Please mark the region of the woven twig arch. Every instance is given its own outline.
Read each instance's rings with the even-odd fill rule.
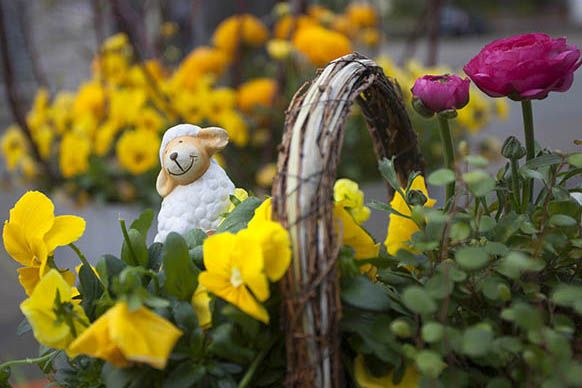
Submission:
[[[342,383],[339,325],[341,306],[339,294],[339,280],[336,264],[340,246],[333,219],[333,188],[343,140],[344,126],[352,104],[357,101],[366,119],[376,155],[380,158],[396,156],[395,162],[397,171],[402,181],[413,170],[422,170],[423,161],[417,146],[417,139],[402,101],[400,90],[372,60],[358,54],[350,54],[328,64],[314,80],[303,85],[294,97],[286,114],[284,137],[278,160],[278,173],[273,186],[273,217],[281,222],[290,232],[293,249],[293,259],[290,269],[282,282],[284,319],[287,355],[287,371],[286,385],[296,387],[341,387]]]

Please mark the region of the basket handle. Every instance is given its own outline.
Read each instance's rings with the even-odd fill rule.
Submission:
[[[398,85],[385,76],[382,69],[372,60],[355,53],[337,59],[328,64],[314,80],[303,85],[292,99],[286,115],[284,136],[278,159],[278,173],[273,185],[273,217],[281,222],[291,233],[293,260],[290,268],[282,282],[284,321],[286,337],[287,367],[286,386],[342,387],[339,322],[341,317],[339,279],[336,263],[341,245],[335,230],[333,216],[333,187],[343,139],[345,123],[353,102],[357,101],[366,120],[378,159],[395,156],[396,171],[403,183],[412,171],[423,171],[423,160]]]

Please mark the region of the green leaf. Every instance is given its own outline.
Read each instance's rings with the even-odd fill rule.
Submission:
[[[519,170],[519,174],[524,178],[529,178],[544,181],[544,176],[538,171],[531,169],[529,169],[524,166],[522,166]]]
[[[200,229],[193,229],[188,232],[183,236],[187,244],[189,249],[193,249],[202,245],[204,241],[208,236],[207,233]]]
[[[231,213],[229,213],[222,223],[218,227],[216,233],[227,232],[235,233],[242,229],[246,228],[248,223],[254,215],[255,210],[261,203],[260,199],[253,197],[249,197],[235,208]]]
[[[489,165],[489,161],[487,159],[480,155],[468,155],[465,159],[468,164],[475,167],[483,168],[488,166]]]
[[[190,301],[191,297],[197,286],[199,270],[194,265],[188,254],[188,248],[184,239],[178,233],[172,232],[167,236],[163,249],[163,263],[166,276],[164,287],[165,292],[169,295],[175,297],[180,300]]]
[[[171,371],[167,377],[164,380],[162,388],[175,388],[194,387],[201,383],[207,372],[206,367],[198,362],[192,361],[186,361]]]
[[[149,230],[152,224],[154,213],[152,209],[146,209],[141,213],[137,219],[132,222],[130,229],[134,229],[139,231],[143,236],[147,236]]]
[[[512,252],[507,256],[499,261],[498,272],[510,278],[515,279],[519,278],[522,272],[537,272],[544,268],[544,262],[538,259],[531,258],[519,252]]]
[[[464,222],[457,222],[452,225],[450,231],[450,238],[454,241],[459,241],[467,239],[470,235],[471,230],[469,226]]]
[[[434,301],[424,288],[417,286],[410,286],[404,290],[402,296],[402,300],[406,307],[410,310],[418,314],[428,314],[436,312],[437,306]]]
[[[546,154],[537,157],[526,162],[523,167],[527,169],[538,169],[543,167],[547,167],[553,165],[558,164],[562,161],[562,157],[558,155],[554,154]]]
[[[435,186],[442,186],[446,185],[455,181],[455,175],[453,171],[445,168],[442,168],[435,171],[429,175],[428,179],[428,183]]]
[[[578,153],[571,154],[568,158],[568,162],[573,166],[578,168],[582,168],[582,152],[578,152]]]
[[[393,189],[397,191],[401,189],[400,183],[397,176],[393,160],[385,158],[379,162],[379,169],[382,175],[388,182]]]
[[[475,170],[470,172],[463,174],[463,180],[466,182],[469,189],[475,196],[480,197],[485,196],[494,189],[496,184],[495,179],[486,172],[482,170]]]
[[[128,229],[128,241],[124,241],[122,246],[121,255],[122,260],[127,264],[136,266],[137,265],[147,268],[149,259],[145,236],[141,232],[136,229]]]
[[[344,302],[361,309],[380,312],[389,310],[392,303],[390,299],[386,294],[384,290],[379,284],[371,282],[366,276],[362,275],[343,279],[342,278],[341,298]]]
[[[96,265],[96,269],[100,279],[103,284],[111,291],[110,287],[113,279],[118,277],[121,272],[125,269],[127,265],[122,261],[116,257],[111,255],[103,255],[98,261]]]
[[[95,319],[95,311],[96,305],[103,292],[103,287],[96,274],[90,266],[83,264],[79,271],[79,293],[82,295],[81,304],[87,316],[91,319]]]
[[[437,273],[430,278],[425,284],[424,288],[431,297],[435,299],[442,299],[450,295],[454,288],[453,280],[449,278],[442,273]]]
[[[509,248],[505,245],[502,243],[492,241],[488,241],[485,245],[484,248],[485,252],[486,252],[491,255],[496,256],[503,256],[508,254],[509,252]]]
[[[444,328],[442,324],[437,322],[432,321],[424,324],[421,331],[422,336],[425,341],[429,343],[439,342],[443,337],[444,333]]]
[[[572,307],[577,313],[582,315],[582,287],[578,286],[568,285],[563,284],[558,286],[551,296],[552,301],[558,305],[568,307]]]
[[[210,334],[212,341],[208,349],[210,353],[236,363],[246,364],[251,362],[255,353],[247,347],[243,347],[237,343],[237,338],[238,336],[231,323],[225,323],[213,329]]]
[[[148,249],[148,268],[149,268],[155,271],[158,271],[161,265],[162,261],[163,244],[158,242],[154,242]]]
[[[555,214],[550,217],[549,222],[551,224],[555,226],[573,226],[577,225],[577,221],[573,218],[569,216],[562,214]]]
[[[463,352],[472,357],[481,357],[487,354],[491,347],[494,336],[492,331],[487,325],[476,325],[466,330],[463,335]]]
[[[491,230],[496,226],[496,222],[494,218],[486,215],[484,215],[480,218],[479,225],[479,231],[483,233],[485,233]]]
[[[489,257],[485,250],[481,247],[466,247],[456,250],[455,258],[460,267],[469,270],[476,270],[485,267],[489,261]]]
[[[447,366],[446,362],[443,362],[441,356],[437,353],[431,350],[422,350],[416,355],[415,359],[416,365],[421,373],[431,378],[436,379]]]
[[[21,321],[18,325],[16,330],[16,334],[17,336],[21,336],[26,333],[31,331],[32,329],[27,319],[25,318],[21,320]]]

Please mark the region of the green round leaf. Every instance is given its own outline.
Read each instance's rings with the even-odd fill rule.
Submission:
[[[455,181],[455,175],[453,171],[449,169],[442,168],[435,171],[429,175],[428,179],[428,183],[435,186],[442,186],[446,185]]]
[[[582,153],[574,153],[568,157],[568,162],[572,165],[578,168],[581,168],[582,166]]]
[[[469,165],[471,165],[477,167],[481,167],[481,168],[485,167],[490,163],[487,159],[482,156],[478,155],[468,155],[465,159]]]
[[[476,270],[485,267],[489,261],[489,257],[486,251],[481,247],[466,247],[458,249],[456,253],[455,258],[458,264],[463,268],[469,270]]]
[[[437,322],[429,322],[424,324],[422,328],[422,336],[425,341],[429,343],[439,342],[442,338],[444,333],[444,329],[443,325]]]
[[[485,327],[481,325],[477,325],[465,330],[463,337],[463,352],[472,357],[480,357],[485,355],[491,347],[494,337],[493,333],[490,328]]]
[[[569,216],[562,214],[555,214],[550,217],[549,222],[551,224],[557,226],[573,226],[577,224],[577,221],[573,218]]]
[[[438,377],[441,373],[448,365],[444,362],[443,363],[441,356],[437,353],[433,351],[429,350],[425,350],[418,352],[415,359],[417,367],[422,374],[434,379]]]
[[[427,314],[434,313],[437,309],[437,305],[424,288],[417,286],[409,287],[403,292],[402,297],[403,302],[407,308],[416,313],[421,314]]]
[[[495,179],[486,172],[482,170],[475,170],[470,172],[463,174],[462,179],[466,182],[469,189],[475,196],[480,197],[484,196],[494,189],[496,184]]]

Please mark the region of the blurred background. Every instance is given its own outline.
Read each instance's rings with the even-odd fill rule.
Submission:
[[[0,219],[7,219],[10,207],[28,189],[40,189],[54,200],[57,214],[77,214],[87,219],[87,231],[78,244],[92,261],[106,253],[118,254],[121,246],[118,217],[133,218],[145,207],[158,208],[160,200],[153,184],[159,170],[158,151],[162,131],[179,122],[189,122],[203,126],[218,125],[228,130],[232,144],[217,157],[237,185],[262,196],[268,192],[274,175],[277,147],[281,138],[285,108],[302,83],[314,77],[317,69],[336,57],[355,51],[371,56],[401,86],[403,97],[409,106],[410,88],[417,77],[427,74],[458,72],[488,41],[523,32],[544,32],[554,36],[567,36],[570,43],[582,48],[582,0],[292,0],[0,0],[1,97],[0,112]],[[521,137],[521,115],[518,103],[498,99],[494,100],[472,88],[470,104],[460,111],[454,127],[457,152],[480,154],[489,160],[492,169],[500,165],[497,153],[504,139],[511,134]],[[571,91],[533,102],[537,140],[548,147],[570,151],[581,148],[573,142],[582,137],[582,74],[577,72]],[[14,333],[22,318],[17,305],[26,296],[17,281],[16,264],[0,249],[0,360],[36,355],[30,333],[20,338]],[[347,125],[342,162],[338,176],[358,180],[368,199],[386,199],[363,120],[355,110]],[[442,155],[435,126],[409,109],[429,169],[439,168]],[[387,216],[373,211],[367,226],[380,242],[385,238]],[[56,251],[57,262],[63,267],[75,265],[70,250]],[[23,371],[22,378],[34,376],[34,371]]]

